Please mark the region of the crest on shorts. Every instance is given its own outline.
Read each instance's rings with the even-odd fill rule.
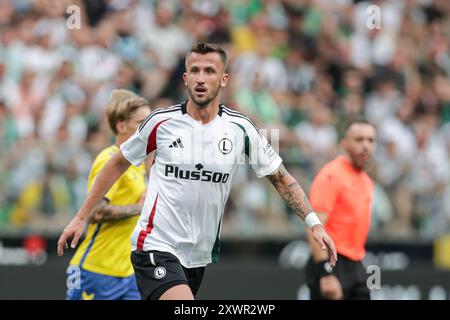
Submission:
[[[155,278],[158,279],[162,279],[166,274],[166,269],[164,267],[160,266],[156,268],[155,267],[154,274]]]

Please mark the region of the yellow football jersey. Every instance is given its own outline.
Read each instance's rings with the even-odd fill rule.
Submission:
[[[117,221],[95,224],[89,224],[85,238],[75,253],[70,263],[72,265],[77,265],[88,271],[116,277],[126,277],[131,276],[134,272],[130,259],[131,247],[130,240],[131,234],[137,222],[139,215],[132,217]],[[145,168],[143,164],[138,167],[131,165],[123,175],[118,179],[105,196],[111,205],[132,205],[137,203],[146,188],[145,175]],[[112,145],[101,152],[96,158],[91,169],[88,180],[88,190],[92,187],[95,178],[106,163],[120,149],[116,146]]]

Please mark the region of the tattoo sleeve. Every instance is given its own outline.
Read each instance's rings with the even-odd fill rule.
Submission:
[[[274,175],[269,175],[268,178],[269,180],[278,191],[289,207],[294,210],[299,217],[304,220],[307,215],[313,211],[311,206],[305,193],[302,188],[292,176],[287,171],[282,164]]]
[[[140,214],[141,210],[142,210],[142,206],[138,204],[132,205],[123,206],[109,205],[105,200],[101,204],[94,209],[89,218],[89,223],[99,223],[115,221],[121,220]]]

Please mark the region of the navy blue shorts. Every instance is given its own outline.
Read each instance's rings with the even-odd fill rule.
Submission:
[[[139,300],[141,299],[139,291],[137,287],[136,280],[134,275],[125,278],[109,276],[87,271],[77,266],[70,266],[67,270],[68,277],[67,284],[68,288],[67,293],[67,300]]]

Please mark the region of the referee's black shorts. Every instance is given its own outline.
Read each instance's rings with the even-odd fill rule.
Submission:
[[[200,286],[204,273],[205,267],[191,268],[186,268],[182,266],[178,258],[168,252],[154,251],[133,251],[131,254],[131,260],[135,273],[137,285],[141,295],[142,300],[158,300],[164,292],[177,285],[184,284],[189,286],[194,296],[196,295]]]
[[[361,261],[354,261],[344,256],[338,254],[338,260],[333,270],[333,274],[336,276],[340,283],[343,291],[343,299],[350,300],[370,300],[370,291],[367,285],[367,281],[368,275]],[[320,278],[318,274],[316,265],[311,256],[306,266],[306,277],[312,300],[322,300],[326,299],[321,295],[320,288]]]

